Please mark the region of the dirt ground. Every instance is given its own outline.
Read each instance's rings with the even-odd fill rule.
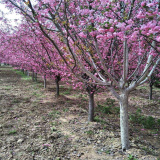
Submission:
[[[131,148],[127,151],[123,153],[121,150],[118,106],[119,106],[117,101],[114,102],[113,108],[115,109],[112,114],[107,114],[100,111],[98,107],[104,103],[106,98],[115,99],[109,92],[105,92],[95,95],[96,109],[95,116],[96,122],[87,122],[87,115],[88,97],[84,91],[84,93],[77,90],[73,90],[67,86],[61,84],[60,91],[61,96],[59,98],[55,98],[55,85],[50,82],[46,89],[43,89],[43,84],[40,79],[39,82],[32,82],[30,78],[28,77],[23,78],[13,70],[13,68],[6,66],[1,66],[0,69],[0,160],[137,160],[160,160],[160,126],[157,126],[153,129],[146,129],[139,124],[133,123],[130,122],[130,138]],[[131,93],[129,101],[129,114],[136,113],[137,108],[142,110],[141,114],[148,116],[152,116],[156,119],[160,119],[160,89],[153,88],[153,101],[148,101],[148,88],[144,86],[139,87]]]

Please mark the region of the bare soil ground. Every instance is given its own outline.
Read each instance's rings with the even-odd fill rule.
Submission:
[[[106,98],[113,100],[114,98],[109,92],[105,92],[95,95],[96,107],[95,122],[89,123],[87,120],[87,115],[88,97],[85,93],[77,90],[73,90],[67,86],[61,84],[60,92],[61,96],[59,98],[55,98],[55,85],[50,82],[47,89],[43,89],[43,84],[33,82],[28,78],[22,78],[10,67],[2,66],[0,69],[0,160],[134,160],[134,158],[140,160],[156,160],[160,159],[160,126],[156,124],[155,129],[146,129],[141,124],[130,122],[130,136],[131,148],[125,152],[121,152],[120,135],[118,104],[117,100],[114,102],[111,110],[106,114],[103,109],[99,109],[105,105]],[[137,108],[143,116],[153,116],[156,120],[160,118],[160,89],[154,88],[152,101],[148,101],[148,86],[142,86],[132,92],[129,101],[129,115],[137,113]]]

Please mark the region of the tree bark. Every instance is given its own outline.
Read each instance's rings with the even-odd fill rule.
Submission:
[[[61,79],[60,75],[58,75],[55,77],[56,89],[56,97],[59,97],[60,93],[59,95],[59,82]]]
[[[153,80],[154,78],[152,74],[150,81],[150,85],[149,83],[150,87],[149,100],[152,100],[152,94],[153,96],[152,92],[153,94],[152,88],[153,90],[153,82],[154,84]]]
[[[32,73],[32,80],[34,83],[34,70]]]
[[[46,75],[44,75],[44,88],[46,88]]]
[[[89,106],[88,117],[88,121],[93,122],[94,120],[94,93],[89,93]]]
[[[129,136],[128,121],[128,93],[125,92],[121,94],[120,97],[120,102],[119,100],[120,106],[120,125],[121,133],[121,137],[122,151],[124,151],[128,149],[129,149],[130,146],[129,141]]]
[[[152,87],[154,86],[150,85],[150,91],[149,96],[149,100],[152,100]]]
[[[28,69],[27,71],[27,76],[30,76]]]
[[[36,83],[37,81],[37,73],[35,73],[35,77],[34,78]]]
[[[24,75],[24,69],[21,69],[21,71]]]
[[[59,81],[55,81],[56,83],[56,97],[59,97]]]

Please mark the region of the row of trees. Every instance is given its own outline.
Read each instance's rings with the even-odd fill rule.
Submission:
[[[0,50],[1,55],[0,60],[20,67],[24,69],[31,70],[41,74],[45,77],[54,78],[58,89],[58,82],[63,78],[67,83],[71,78],[73,87],[85,87],[90,97],[89,114],[89,120],[93,122],[94,110],[94,94],[97,88],[101,87],[104,89],[110,90],[120,103],[120,120],[121,136],[122,150],[129,149],[128,114],[128,101],[129,93],[138,86],[150,80],[152,74],[160,62],[160,23],[159,19],[160,11],[160,0],[145,1],[147,0],[127,0],[123,1],[113,0],[55,0],[39,0],[35,1],[31,0],[2,0],[10,10],[15,10],[24,17],[22,23],[13,31],[6,32],[6,29],[1,29],[1,46]],[[2,21],[4,20],[2,16]]]

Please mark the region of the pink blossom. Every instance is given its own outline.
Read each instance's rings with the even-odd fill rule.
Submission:
[[[87,38],[87,35],[82,32],[81,33],[80,31],[79,36],[83,38]]]
[[[141,7],[144,7],[146,3],[147,2],[142,2],[141,5]]]
[[[116,26],[118,28],[125,28],[125,23],[123,23],[119,22]]]
[[[160,41],[160,37],[157,37],[156,39],[159,43]]]
[[[137,18],[142,19],[143,17],[144,19],[146,15],[143,14],[142,11],[140,11],[137,16]]]
[[[140,56],[143,54],[140,52],[137,54]]]
[[[114,32],[114,28],[112,27],[110,27],[109,31],[112,32]]]

